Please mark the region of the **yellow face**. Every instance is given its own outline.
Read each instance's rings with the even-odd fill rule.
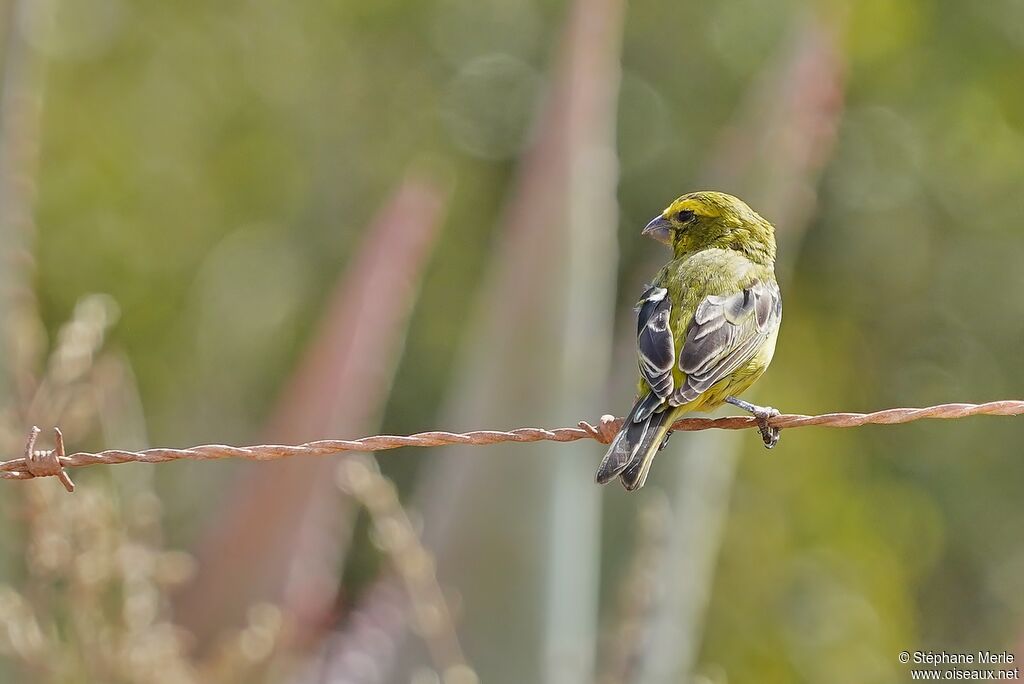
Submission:
[[[670,245],[677,255],[711,247],[741,246],[760,247],[774,257],[774,231],[771,225],[741,200],[725,193],[706,191],[686,194],[676,199],[644,229],[643,234]]]

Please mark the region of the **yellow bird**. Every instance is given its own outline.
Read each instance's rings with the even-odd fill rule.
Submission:
[[[598,468],[597,481],[603,484],[618,476],[627,490],[642,488],[655,455],[667,442],[673,422],[686,412],[709,410],[728,402],[755,415],[766,447],[771,448],[778,442],[779,430],[766,422],[779,411],[754,405],[737,398],[763,374],[772,359],[782,315],[781,296],[774,270],[776,247],[773,226],[736,197],[721,192],[695,192],[679,197],[644,228],[643,233],[672,247],[673,259],[660,270],[637,304],[637,347],[639,366],[638,398]]]

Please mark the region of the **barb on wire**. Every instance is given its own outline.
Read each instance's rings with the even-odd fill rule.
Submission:
[[[71,479],[63,469],[61,459],[65,458],[65,450],[62,433],[59,428],[54,427],[54,450],[35,450],[35,444],[41,430],[34,425],[27,436],[23,460],[25,465],[25,472],[32,478],[37,477],[56,476],[68,492],[73,492],[75,487]]]
[[[506,442],[536,442],[540,441],[571,442],[588,438],[608,444],[621,426],[622,419],[605,414],[596,426],[581,420],[578,426],[549,429],[527,427],[507,431],[483,430],[458,433],[431,431],[404,436],[378,435],[352,440],[320,440],[298,445],[261,445],[241,447],[212,444],[181,449],[154,448],[141,451],[107,450],[94,453],[81,452],[65,455],[58,429],[56,449],[46,452],[33,450],[39,428],[33,427],[26,446],[26,456],[0,463],[0,479],[29,479],[45,476],[58,476],[70,492],[73,486],[61,468],[132,462],[157,463],[178,460],[209,460],[233,458],[262,461],[299,456],[323,456],[346,451],[379,451],[403,447],[427,447],[451,445],[485,445]],[[900,424],[925,419],[955,419],[978,415],[1011,416],[1024,415],[1024,400],[1004,400],[979,404],[953,403],[921,408],[896,408],[867,413],[840,412],[817,415],[783,414],[768,419],[769,425],[784,429],[811,426],[848,428],[871,424]],[[672,430],[695,431],[710,429],[736,430],[757,427],[757,421],[749,416],[714,418],[684,418],[673,424]]]

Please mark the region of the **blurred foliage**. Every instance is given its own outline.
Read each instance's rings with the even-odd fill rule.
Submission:
[[[384,425],[389,432],[433,428],[451,376],[512,168],[531,131],[566,6],[553,0],[322,0],[207,3],[37,0],[43,9],[16,28],[48,63],[37,206],[37,289],[46,326],[55,332],[84,292],[108,292],[119,305],[122,319],[110,335],[135,368],[153,443],[252,442],[372,214],[411,162],[434,165],[455,179],[455,193],[440,246],[422,287]],[[849,2],[725,0],[716,4],[632,2],[627,10],[619,116],[621,320],[659,249],[639,239],[637,230],[673,196],[694,188],[711,145],[766,62],[786,46],[794,24],[811,11],[843,24],[842,51],[849,67],[844,120],[819,193],[815,220],[795,260],[776,360],[757,396],[783,409],[806,413],[1012,398],[1024,384],[1024,88],[1024,4],[1016,0],[971,3],[917,0]],[[699,668],[713,682],[885,682],[905,675],[895,656],[901,649],[1012,650],[1024,629],[1024,471],[1019,420],[980,418],[900,427],[790,430],[770,456],[752,438],[735,487]],[[156,475],[175,544],[190,545],[213,503],[207,499],[232,465],[162,465]],[[606,529],[606,613],[614,609],[613,587],[626,566],[632,523],[615,521]],[[395,453],[382,465],[404,485],[415,479],[418,459]],[[609,411],[623,409],[630,388],[616,382],[605,399]],[[491,563],[496,591],[514,593]],[[516,644],[499,645],[515,672]]]

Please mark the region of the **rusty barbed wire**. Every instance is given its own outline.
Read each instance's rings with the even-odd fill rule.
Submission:
[[[33,427],[29,437],[31,456],[0,462],[0,478],[21,480],[47,476],[60,476],[64,468],[103,464],[110,465],[130,462],[157,463],[179,460],[213,460],[233,458],[262,461],[299,456],[324,456],[347,451],[370,452],[406,447],[429,447],[453,445],[486,445],[507,442],[571,442],[590,438],[607,445],[621,427],[622,419],[605,414],[596,425],[581,420],[578,426],[548,429],[528,427],[505,431],[481,430],[459,433],[431,431],[402,436],[378,435],[351,440],[319,440],[297,445],[260,445],[239,447],[219,444],[209,444],[186,448],[153,448],[140,451],[108,450],[93,453],[83,452],[63,454],[63,443],[50,452],[34,450],[38,428]],[[768,419],[769,426],[784,429],[813,426],[848,428],[871,424],[886,425],[906,423],[924,419],[958,419],[976,415],[1009,416],[1024,415],[1024,400],[1003,400],[979,404],[952,403],[920,408],[894,408],[868,413],[839,412],[818,415],[782,414]],[[672,424],[675,431],[697,431],[709,429],[737,430],[758,427],[757,421],[748,415],[713,418],[684,418]]]

